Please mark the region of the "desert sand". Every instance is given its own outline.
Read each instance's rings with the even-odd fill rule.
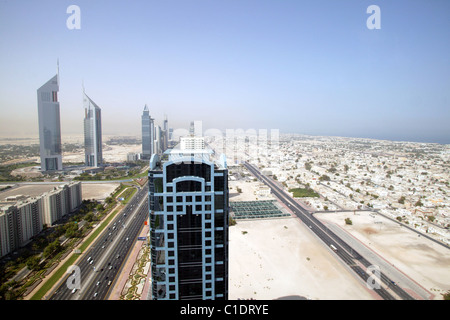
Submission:
[[[88,183],[82,182],[82,200],[89,199],[104,200],[114,192],[115,190],[120,184],[119,182],[99,183]]]
[[[239,221],[236,225],[229,228],[229,299],[277,299],[285,297],[302,299],[357,300],[378,299],[354,274],[335,257],[333,252],[317,239],[307,227],[303,225],[299,219],[293,218]]]
[[[431,299],[442,300],[442,294],[450,290],[450,249],[406,228],[391,220],[370,212],[357,212],[356,215],[352,212],[341,212],[339,213],[326,213],[316,214],[316,217],[329,224],[340,228],[345,232],[349,234],[381,257],[430,293]],[[352,221],[352,225],[345,225],[345,218],[350,218]]]

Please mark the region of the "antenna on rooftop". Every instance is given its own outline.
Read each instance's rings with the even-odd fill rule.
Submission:
[[[59,86],[59,58],[57,58],[57,82]]]

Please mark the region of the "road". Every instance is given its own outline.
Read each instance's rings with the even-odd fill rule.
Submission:
[[[286,193],[271,179],[261,174],[257,168],[246,162],[244,165],[255,177],[270,187],[273,194],[283,203],[292,210],[293,213],[304,223],[309,227],[311,231],[325,243],[329,247],[333,250],[335,254],[353,270],[365,283],[373,285],[373,290],[382,298],[386,300],[395,300],[397,297],[406,300],[413,300],[413,298],[401,288],[393,284],[393,281],[380,271],[380,278],[379,287],[374,285],[374,274],[366,270],[373,265],[335,234],[321,222],[298,204],[291,196]]]
[[[81,289],[74,290],[66,284],[69,275],[66,274],[49,300],[106,300],[117,276],[131,249],[132,248],[143,225],[148,216],[148,188],[146,184],[144,187],[139,189],[138,191],[125,207],[114,219],[93,244],[82,256],[78,261],[79,273],[81,281]],[[72,272],[71,279],[75,277],[77,272]]]

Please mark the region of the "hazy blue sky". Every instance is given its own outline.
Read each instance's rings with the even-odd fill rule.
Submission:
[[[104,134],[140,134],[140,119],[144,105],[148,104],[152,116],[161,124],[165,113],[172,128],[187,127],[191,120],[203,120],[203,128],[278,129],[282,132],[450,143],[450,0],[393,1],[373,0],[318,0],[314,1],[286,0],[241,0],[71,1],[0,0],[0,136],[38,135],[36,90],[56,73],[56,62],[59,57],[61,118],[63,134],[83,134],[82,81],[88,94],[102,109]],[[381,12],[381,30],[369,30],[366,25],[368,5],[379,5]],[[69,30],[65,22],[71,15],[65,12],[72,3],[81,8],[81,30]]]

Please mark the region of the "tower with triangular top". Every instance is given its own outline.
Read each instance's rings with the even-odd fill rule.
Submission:
[[[91,167],[99,167],[103,164],[102,153],[102,131],[101,112],[101,108],[88,96],[86,94],[83,87],[83,102],[85,110],[84,127],[85,155],[85,165]]]
[[[145,105],[141,119],[142,127],[142,159],[150,159],[151,155],[155,153],[155,149],[154,142],[155,138],[154,131],[154,119],[150,115],[147,105]]]
[[[61,130],[60,119],[60,105],[58,100],[59,84],[59,61],[56,75],[49,80],[37,90],[38,117],[39,127],[40,154],[41,164],[41,171],[45,172],[50,171],[58,171],[63,169],[62,164]]]

